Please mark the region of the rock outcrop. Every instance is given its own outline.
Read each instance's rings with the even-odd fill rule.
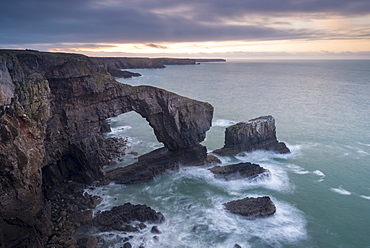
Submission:
[[[207,154],[206,147],[199,145],[191,148],[174,151],[172,151],[166,148],[161,148],[139,157],[137,163],[107,171],[106,178],[109,181],[113,181],[120,184],[132,184],[152,181],[157,176],[171,173],[179,171],[180,165],[195,166],[207,164]]]
[[[257,217],[265,217],[273,215],[276,211],[276,208],[274,204],[268,196],[263,196],[265,197],[256,197],[258,198],[247,197],[243,199],[232,201],[225,204],[226,209],[232,213],[244,216],[253,219]]]
[[[97,213],[92,221],[92,225],[98,226],[100,231],[110,231],[114,230],[130,232],[134,232],[140,229],[145,226],[143,224],[136,226],[129,225],[135,221],[153,223],[161,223],[164,221],[164,217],[161,213],[156,211],[145,205],[135,205],[130,203],[126,203],[123,205],[114,207],[110,210],[102,212]]]
[[[225,144],[223,148],[212,151],[215,153],[221,155],[235,155],[241,152],[249,152],[257,150],[267,150],[274,151],[278,153],[289,153],[290,151],[288,147],[283,142],[279,142],[276,137],[276,133],[275,120],[272,116],[264,116],[254,119],[250,120],[247,122],[241,122],[231,126],[227,127],[225,133]]]
[[[139,73],[136,73],[125,70],[121,70],[110,68],[108,71],[111,76],[118,78],[127,78],[138,77],[143,76]]]
[[[90,183],[103,177],[102,165],[106,162],[101,148],[104,142],[103,132],[109,130],[106,118],[131,111],[135,111],[148,121],[158,139],[170,151],[195,148],[205,137],[205,132],[210,128],[213,111],[213,107],[209,104],[189,99],[161,89],[146,86],[134,87],[116,82],[102,65],[84,55],[55,53],[44,53],[32,51],[22,51],[0,50],[0,236],[0,246],[17,247],[43,247],[52,233],[54,223],[51,222],[51,212],[52,204],[45,198],[43,189],[66,180]]]
[[[208,169],[215,175],[216,178],[221,178],[227,180],[232,180],[241,179],[245,178],[252,181],[258,177],[264,178],[269,176],[270,172],[266,169],[257,164],[253,164],[248,162],[244,163],[241,163],[223,166],[216,166],[212,168]]]

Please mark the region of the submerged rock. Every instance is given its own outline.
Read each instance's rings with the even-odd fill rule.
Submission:
[[[151,230],[151,233],[157,234],[161,234],[162,233],[159,229],[158,226],[153,226]]]
[[[225,204],[226,209],[232,213],[248,217],[249,218],[253,219],[257,217],[266,217],[272,215],[276,212],[276,208],[274,204],[268,196],[264,196],[264,197],[253,198],[251,197],[247,197],[243,199],[232,201]]]
[[[225,166],[216,166],[212,168],[208,169],[214,174],[216,178],[222,178],[228,180],[232,180],[244,178],[247,178],[251,180],[255,179],[255,178],[264,174],[267,176],[270,175],[269,170],[265,169],[257,164],[253,164],[248,162],[244,163],[242,163],[229,165]]]
[[[268,116],[264,116],[253,119],[246,122],[241,122],[231,126],[227,127],[225,133],[225,144],[223,148],[212,151],[215,153],[221,155],[235,155],[241,152],[249,152],[257,150],[267,150],[274,151],[278,153],[289,153],[290,151],[288,147],[284,143],[277,140],[276,135],[275,119],[270,115]]]

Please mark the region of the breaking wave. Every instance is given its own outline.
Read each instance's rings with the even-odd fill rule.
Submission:
[[[342,185],[341,185],[337,188],[331,188],[331,190],[339,194],[344,195],[351,195],[352,193],[342,188]]]

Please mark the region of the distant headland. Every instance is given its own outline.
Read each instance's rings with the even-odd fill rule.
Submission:
[[[114,77],[129,78],[134,77],[141,76],[141,74],[131,72],[124,69],[153,69],[166,68],[166,65],[194,65],[205,62],[226,62],[226,59],[201,59],[179,58],[159,58],[137,57],[94,57],[91,59],[95,60],[95,63],[99,64],[103,67]]]

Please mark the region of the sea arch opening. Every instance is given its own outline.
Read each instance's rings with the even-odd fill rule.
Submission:
[[[121,138],[126,140],[126,143],[122,150],[123,150],[122,155],[114,159],[115,164],[106,166],[107,170],[122,166],[125,166],[133,163],[137,161],[137,157],[145,154],[159,148],[163,147],[164,145],[158,141],[153,129],[149,124],[148,126],[148,121],[144,118],[138,113],[134,111],[130,111],[119,115],[115,117],[108,118],[107,121],[110,127],[110,131],[105,133],[106,138]]]

